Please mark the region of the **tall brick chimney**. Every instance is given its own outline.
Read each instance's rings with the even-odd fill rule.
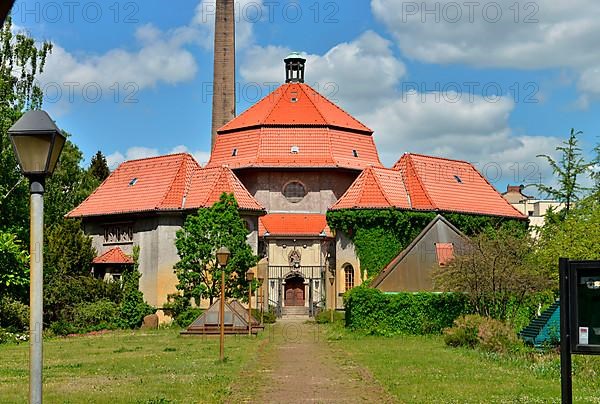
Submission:
[[[236,116],[235,73],[235,33],[234,0],[216,0],[214,51],[213,103],[212,108],[212,127],[211,150],[215,143],[217,134],[217,129],[224,125]]]

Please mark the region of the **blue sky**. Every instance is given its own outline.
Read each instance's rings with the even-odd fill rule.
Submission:
[[[392,165],[403,152],[417,152],[470,160],[501,190],[509,183],[551,182],[548,168],[535,154],[551,153],[572,127],[584,131],[582,146],[589,153],[599,137],[598,98],[600,91],[600,58],[595,41],[600,35],[600,5],[593,1],[555,2],[474,2],[471,9],[458,1],[401,2],[392,0],[352,1],[296,1],[240,0],[237,4],[237,51],[238,113],[246,109],[275,82],[283,81],[283,58],[291,50],[304,52],[308,58],[306,81],[375,130],[375,139],[385,165]],[[41,2],[17,0],[13,13],[14,24],[39,39],[51,40],[56,46],[40,82],[46,90],[45,107],[89,159],[98,149],[108,156],[112,166],[126,159],[186,150],[194,154],[200,162],[207,162],[210,140],[211,97],[206,88],[212,79],[212,28],[214,0],[178,0]]]

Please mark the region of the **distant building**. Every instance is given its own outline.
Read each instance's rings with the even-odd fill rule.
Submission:
[[[538,199],[532,196],[529,196],[523,193],[524,187],[523,185],[516,186],[508,185],[507,190],[502,195],[509,203],[523,214],[528,217],[530,226],[535,235],[535,227],[540,227],[544,224],[546,212],[551,208],[556,212],[561,210],[564,208],[564,204],[557,201],[551,200]]]

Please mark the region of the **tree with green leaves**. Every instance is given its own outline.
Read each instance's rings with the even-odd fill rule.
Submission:
[[[84,159],[83,154],[79,148],[69,140],[70,134],[63,132],[67,139],[54,173],[46,182],[45,207],[45,220],[46,226],[50,227],[57,223],[61,223],[65,215],[77,206],[86,198],[87,198],[100,183],[89,171],[82,168],[82,163]]]
[[[572,128],[569,137],[566,141],[563,141],[561,146],[557,146],[556,150],[561,153],[560,159],[557,161],[549,155],[538,155],[537,157],[543,158],[548,162],[552,169],[558,180],[558,189],[542,184],[537,185],[537,188],[551,197],[565,204],[564,214],[567,215],[575,202],[579,199],[580,193],[586,190],[578,181],[582,175],[588,172],[591,163],[586,162],[582,155],[577,136],[583,133]]]
[[[52,46],[48,41],[37,45],[35,39],[24,33],[13,34],[10,16],[0,30],[0,228],[9,231],[18,235],[19,239],[24,240],[28,239],[28,187],[19,170],[8,134],[8,130],[21,116],[25,110],[40,108],[42,103],[42,90],[35,82],[36,77],[43,72],[47,56],[51,53]]]
[[[559,258],[564,257],[576,260],[600,260],[600,202],[597,197],[593,195],[581,200],[572,210],[570,214],[563,220],[557,220],[552,216],[553,220],[546,220],[539,232],[534,251],[535,265],[549,275],[555,282],[556,287],[558,287],[558,272],[557,267]]]
[[[140,326],[145,316],[154,313],[156,310],[146,303],[143,298],[143,294],[139,289],[139,281],[142,275],[139,271],[139,246],[134,246],[133,257],[134,264],[133,268],[125,270],[122,276],[122,294],[121,303],[119,307],[120,318],[118,323],[121,328],[135,328]]]
[[[240,216],[238,205],[233,195],[224,193],[212,207],[199,210],[197,214],[188,216],[182,229],[177,232],[176,245],[181,260],[175,266],[179,283],[177,287],[186,301],[194,300],[199,305],[202,298],[209,298],[211,305],[220,294],[221,269],[217,264],[215,253],[219,247],[226,246],[231,252],[229,263],[224,269],[226,282],[226,296],[239,298],[247,295],[248,285],[245,275],[248,270],[257,263],[257,259],[247,242],[248,231],[243,220]]]
[[[108,166],[107,161],[105,157],[101,151],[98,151],[95,156],[92,157],[89,169],[90,174],[96,178],[100,182],[104,181],[110,174],[110,170]]]
[[[531,262],[532,240],[528,234],[516,233],[511,227],[503,227],[491,233],[485,231],[471,238],[461,250],[456,252],[455,258],[446,266],[440,267],[434,270],[433,276],[435,287],[444,291],[466,293],[476,313],[482,315],[504,320],[508,319],[510,305],[520,306],[532,293],[547,291],[552,285],[547,273],[540,271]]]
[[[19,241],[14,234],[2,232],[0,230],[0,296],[11,296],[17,298],[23,298],[26,293],[27,287],[29,284],[29,268],[28,270],[29,257],[28,253]]]

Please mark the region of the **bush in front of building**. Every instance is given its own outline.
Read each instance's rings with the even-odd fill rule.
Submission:
[[[478,315],[468,315],[460,317],[454,321],[453,327],[444,330],[444,340],[447,346],[458,347],[478,348],[488,352],[505,353],[516,352],[523,348],[523,343],[520,341],[511,325],[502,321]]]
[[[318,324],[324,324],[331,323],[331,310],[325,310],[318,312],[315,316],[315,322]],[[345,321],[345,313],[340,311],[334,311],[334,323],[341,322]]]
[[[376,289],[360,286],[346,293],[345,297],[346,325],[350,330],[373,335],[382,335],[387,336],[399,334],[407,334],[420,335],[441,333],[443,329],[451,327],[456,318],[469,313],[469,307],[468,300],[464,294],[454,293],[433,293],[429,292],[409,293],[384,293]]]

